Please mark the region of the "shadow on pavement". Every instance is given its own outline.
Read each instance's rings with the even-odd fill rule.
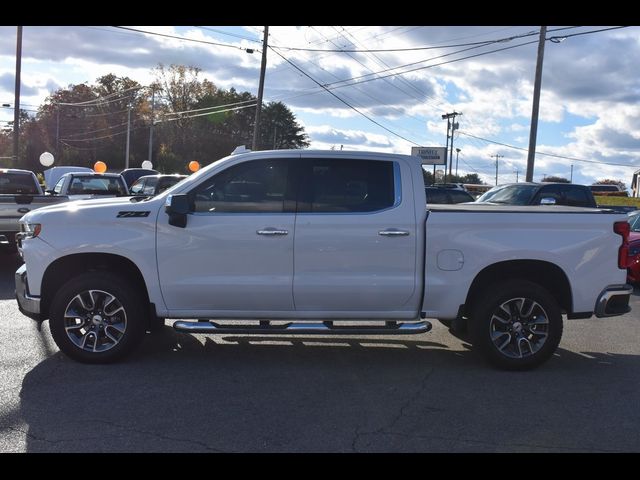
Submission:
[[[14,273],[23,262],[17,253],[13,254],[2,252],[0,252],[0,300],[15,299],[15,293]]]
[[[467,451],[633,451],[640,447],[638,420],[640,357],[633,355],[575,353],[562,349],[541,368],[527,372],[506,372],[491,369],[468,348],[455,348],[414,337],[410,339],[220,335],[216,336],[194,336],[165,329],[146,338],[140,350],[122,364],[86,366],[72,361],[58,352],[41,362],[25,376],[20,393],[20,408],[15,413],[26,427],[27,452],[238,452]],[[612,426],[618,418],[628,418],[628,423]]]

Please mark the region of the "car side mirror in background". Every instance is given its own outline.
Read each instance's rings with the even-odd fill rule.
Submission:
[[[188,198],[186,194],[178,194],[174,195],[169,195],[166,200],[165,205],[165,211],[169,216],[169,224],[181,228],[185,228],[187,223],[187,215],[190,211]]]
[[[542,197],[540,201],[540,205],[555,205],[556,203],[556,199],[552,197]]]

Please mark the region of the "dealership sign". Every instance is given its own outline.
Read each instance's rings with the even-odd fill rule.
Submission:
[[[412,147],[411,151],[411,155],[421,157],[423,165],[436,165],[447,164],[446,147]]]

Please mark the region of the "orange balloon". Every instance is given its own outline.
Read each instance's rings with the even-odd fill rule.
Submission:
[[[200,166],[199,162],[195,161],[191,161],[190,163],[189,161],[188,167],[191,172],[195,172],[199,170],[200,168]]]
[[[107,169],[107,165],[103,162],[101,161],[97,161],[94,165],[94,171],[96,171],[98,173],[105,173]]]

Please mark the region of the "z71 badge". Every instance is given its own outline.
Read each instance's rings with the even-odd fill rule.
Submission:
[[[143,217],[148,217],[150,213],[150,211],[121,211],[117,213],[117,218],[124,218]]]

